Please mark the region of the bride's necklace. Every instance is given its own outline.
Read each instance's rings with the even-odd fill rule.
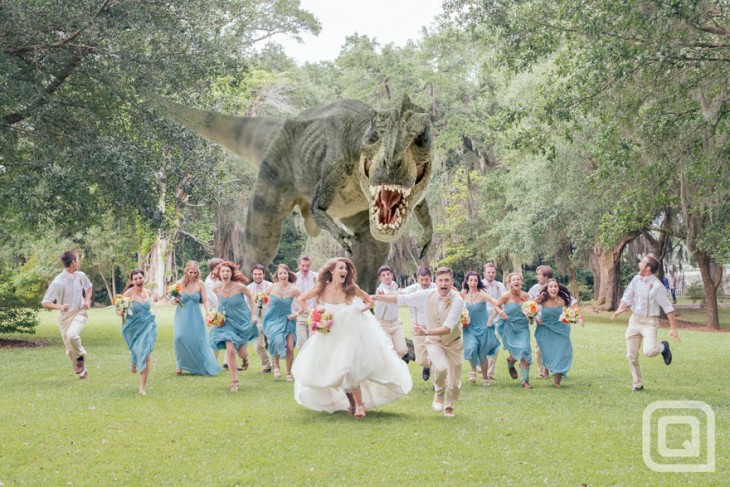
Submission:
[[[473,304],[474,300],[479,296],[479,291],[475,292],[473,292],[470,290],[467,294],[467,296],[469,300],[469,302]]]

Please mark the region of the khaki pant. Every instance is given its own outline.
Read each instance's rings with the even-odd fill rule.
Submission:
[[[425,344],[425,336],[414,336],[413,339],[415,358],[416,363],[421,366],[426,368],[430,367],[430,361],[427,350]]]
[[[391,339],[394,348],[400,359],[407,354],[408,350],[403,330],[402,322],[398,319],[394,320],[378,320],[378,321],[388,337]]]
[[[255,350],[260,358],[263,368],[271,368],[271,363],[266,347],[265,335],[263,330],[261,314],[259,310],[259,319],[257,324],[259,335],[255,343]]]
[[[87,310],[60,313],[58,321],[61,336],[66,349],[67,355],[75,367],[76,361],[79,357],[85,356],[87,353],[82,344],[80,334],[84,327],[88,316]]]
[[[640,349],[643,341],[643,352],[646,357],[653,357],[659,355],[664,351],[664,345],[657,342],[657,331],[659,327],[658,319],[655,317],[643,317],[632,314],[629,320],[628,328],[625,335],[627,347],[627,356],[633,380],[633,387],[640,387],[643,385],[640,367],[638,358]]]
[[[308,317],[302,317],[297,319],[296,326],[296,338],[298,349],[299,347],[300,351],[304,344],[311,335],[312,333],[310,328],[307,322]]]
[[[492,356],[488,356],[487,361],[488,365],[487,366],[487,376],[490,381],[495,379],[494,373],[498,355],[499,351]],[[502,341],[500,336],[495,329],[495,335],[500,342]]]
[[[433,382],[435,393],[440,396],[445,394],[444,408],[453,407],[459,396],[461,385],[461,378],[463,355],[463,342],[461,338],[455,340],[446,346],[438,337],[427,337],[425,344],[431,364],[431,375]]]

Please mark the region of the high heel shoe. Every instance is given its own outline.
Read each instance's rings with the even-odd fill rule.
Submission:
[[[354,418],[362,418],[366,416],[366,413],[364,405],[357,405],[355,408]]]
[[[239,387],[239,380],[233,380],[230,388],[230,392],[237,392]]]

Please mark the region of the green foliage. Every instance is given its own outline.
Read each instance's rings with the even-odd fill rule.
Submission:
[[[700,281],[696,281],[691,284],[685,289],[684,297],[688,298],[695,302],[699,301],[704,302],[706,296],[703,285]]]
[[[28,293],[22,286],[22,280],[17,278],[11,267],[0,260],[0,333],[18,333],[33,334],[39,323],[37,308],[40,304],[40,298],[34,302],[32,293]]]

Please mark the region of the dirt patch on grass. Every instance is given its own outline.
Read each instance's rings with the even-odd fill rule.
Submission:
[[[29,348],[35,348],[49,346],[55,342],[51,339],[45,338],[23,339],[16,339],[0,338],[0,349]]]
[[[710,327],[703,323],[699,323],[682,320],[677,318],[676,320],[678,329],[687,329],[695,331],[699,331],[719,333],[723,333],[730,332],[730,329],[726,328],[722,328],[718,329]],[[669,324],[668,320],[664,319],[660,319],[659,322],[661,328],[669,328]]]

